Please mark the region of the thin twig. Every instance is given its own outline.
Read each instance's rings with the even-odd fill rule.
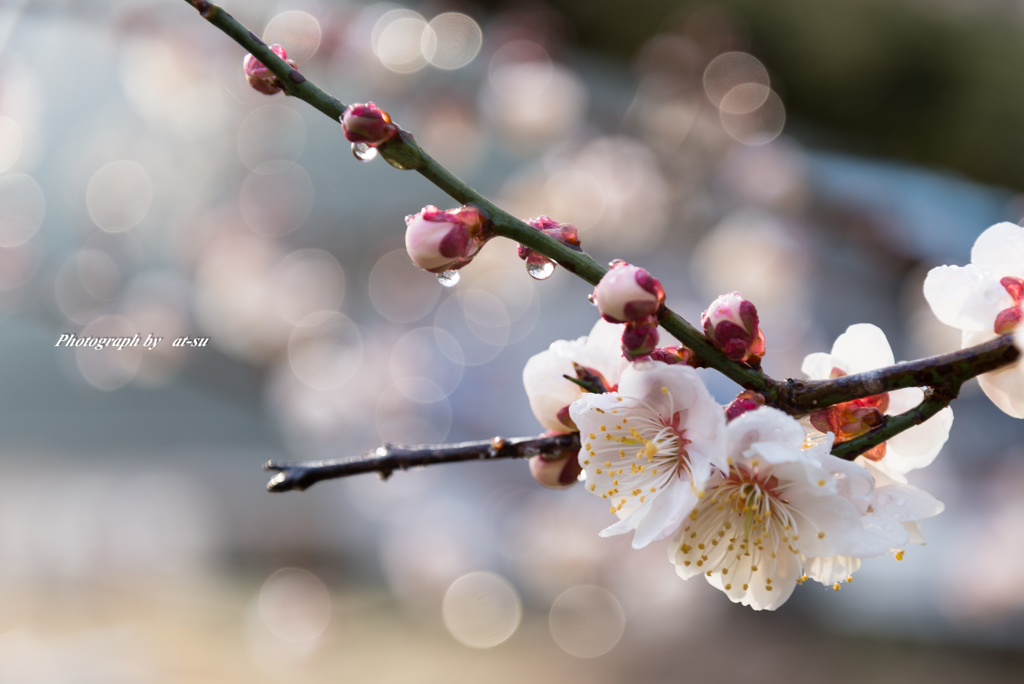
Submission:
[[[553,436],[504,439],[498,436],[490,440],[444,445],[430,445],[408,446],[386,444],[357,458],[328,461],[291,462],[267,462],[263,469],[277,471],[266,487],[270,492],[301,491],[322,480],[346,477],[375,471],[385,480],[396,470],[455,462],[526,458],[542,454],[553,456],[573,454],[580,450],[579,432]]]

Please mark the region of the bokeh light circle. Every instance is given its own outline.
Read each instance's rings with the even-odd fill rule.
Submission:
[[[104,231],[113,233],[128,230],[137,225],[147,214],[152,200],[153,189],[149,174],[141,164],[130,160],[117,160],[104,165],[93,174],[86,189],[86,201],[88,212],[95,224]]]
[[[121,348],[106,346],[101,349],[85,346],[75,347],[75,361],[81,375],[91,386],[104,391],[112,391],[124,386],[132,380],[138,371],[141,361],[142,348],[141,341],[139,346],[125,346]],[[97,340],[105,338],[132,338],[138,331],[133,323],[123,316],[110,314],[101,316],[87,325],[78,336],[79,339],[92,338]]]
[[[385,318],[396,323],[411,323],[424,317],[435,305],[443,289],[437,284],[436,276],[416,267],[409,258],[405,249],[399,249],[386,254],[378,260],[371,272],[369,279],[369,295],[374,308]]]
[[[292,643],[304,643],[316,640],[324,633],[331,619],[331,602],[329,593],[323,582],[311,572],[299,568],[289,567],[277,570],[265,581],[260,591],[258,602],[259,614],[266,628],[281,640]]]
[[[716,106],[720,106],[728,93],[736,87],[745,84],[758,84],[765,87],[770,85],[769,75],[763,64],[755,57],[749,54],[741,52],[728,52],[717,56],[706,67],[703,78],[704,89],[708,97]]]
[[[433,66],[448,70],[458,69],[470,63],[478,54],[482,45],[483,34],[478,24],[467,15],[455,12],[439,14],[429,22],[430,31],[424,31],[421,40],[421,47],[424,56]]]
[[[0,116],[0,172],[4,172],[16,163],[21,153],[23,144],[23,139],[21,130],[15,120],[9,117]]]
[[[552,635],[558,646],[570,654],[582,658],[593,658],[609,652],[620,640],[625,628],[625,616],[622,606],[613,594],[599,586],[581,585],[566,590],[556,598],[550,610],[549,623]]]
[[[281,13],[272,18],[265,28],[263,34],[263,41],[268,44],[280,44],[286,48],[288,58],[300,65],[314,56],[319,46],[321,39],[321,28],[317,19],[306,12],[295,10],[289,10]]]
[[[39,184],[30,176],[23,174],[12,174],[0,178],[0,247],[6,248],[15,247],[28,241],[37,231],[42,223],[45,212],[45,197]]]
[[[248,175],[242,186],[239,199],[242,214],[246,222],[254,232],[267,237],[277,237],[293,232],[306,220],[313,204],[313,185],[309,174],[300,165],[271,162],[259,167]]]
[[[297,378],[313,389],[330,390],[341,386],[350,380],[359,369],[363,351],[362,337],[356,324],[340,313],[328,311],[311,314],[293,330],[288,343],[288,356],[290,367]]]
[[[468,646],[481,649],[494,647],[511,637],[519,626],[522,615],[521,603],[515,588],[504,578],[494,573],[480,571],[464,575],[452,583],[445,594],[442,607],[442,613],[446,627],[455,639]]]

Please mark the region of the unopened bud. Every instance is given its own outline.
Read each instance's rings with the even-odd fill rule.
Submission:
[[[443,212],[433,205],[429,205],[420,212],[406,217],[407,230],[405,238],[406,248],[411,259],[419,267],[435,273],[458,269],[467,264],[477,253],[490,236],[486,228],[487,220],[479,210],[471,205]]]
[[[1003,277],[1000,282],[1012,298],[1015,304],[999,313],[995,319],[994,328],[995,333],[1001,335],[1011,332],[1019,326],[1023,318],[1021,302],[1024,298],[1024,279],[1013,277]]]
[[[658,323],[656,316],[650,316],[644,319],[627,323],[621,338],[623,354],[628,360],[633,361],[651,354],[655,349],[659,340]]]
[[[398,128],[392,121],[387,112],[378,108],[372,101],[368,103],[357,103],[349,106],[342,115],[341,122],[346,139],[353,143],[361,143],[371,147],[376,147],[386,142],[396,135]]]
[[[550,458],[544,454],[529,458],[529,466],[531,474],[536,481],[543,486],[550,489],[565,489],[576,482],[582,469],[578,457],[578,452],[572,452],[568,454],[558,454],[556,458]]]
[[[706,337],[714,344],[723,350],[730,359],[758,365],[765,352],[765,338],[759,327],[758,316],[755,305],[745,299],[737,292],[718,297],[703,314],[701,318]]]
[[[559,223],[546,216],[533,217],[527,221],[528,225],[569,247],[577,251],[581,251],[579,238],[577,229],[572,224],[564,223]],[[523,244],[519,244],[517,253],[520,259],[524,260],[531,275],[540,279],[548,278],[554,270],[554,262],[546,256]]]
[[[659,361],[670,365],[679,364],[687,365],[696,368],[702,365],[694,352],[688,348],[678,345],[674,345],[666,347],[654,349],[649,355],[652,360]]]
[[[750,390],[745,390],[738,395],[725,409],[726,417],[727,421],[731,421],[743,414],[749,411],[755,410],[765,405],[765,397],[760,393]]]
[[[656,314],[663,304],[665,299],[664,291],[659,281],[650,275],[645,269],[628,264],[617,259],[595,288],[594,294],[600,313],[604,319],[614,323],[624,323],[644,319]]]
[[[282,90],[283,85],[270,69],[261,62],[252,54],[247,54],[243,60],[243,71],[250,86],[261,93],[272,95]],[[287,58],[286,50],[283,46],[275,44],[268,46],[277,56],[294,68],[295,63]]]

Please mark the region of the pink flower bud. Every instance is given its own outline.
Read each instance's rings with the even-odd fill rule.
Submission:
[[[580,241],[577,229],[572,224],[564,223],[559,223],[546,216],[540,216],[527,220],[528,225],[569,247],[580,252]],[[518,256],[526,262],[530,273],[542,273],[546,279],[554,269],[553,262],[549,258],[522,244],[518,244]]]
[[[758,326],[759,321],[756,308],[751,302],[744,300],[738,291],[718,297],[703,314],[701,318],[706,337],[725,352],[730,359],[758,365],[765,352],[765,338]]]
[[[430,204],[417,214],[406,217],[407,229],[405,239],[407,251],[413,262],[421,268],[436,273],[458,269],[470,262],[490,236],[486,228],[487,220],[479,210],[470,205],[444,212]]]
[[[387,112],[378,108],[374,103],[357,103],[349,106],[342,115],[341,121],[345,136],[348,141],[354,143],[362,143],[372,147],[378,146],[389,140],[396,135],[398,128],[392,121]]]
[[[1001,279],[1000,283],[1012,298],[1016,304],[998,313],[994,324],[994,331],[1000,335],[1006,334],[1016,329],[1022,321],[1022,308],[1021,303],[1024,298],[1024,279],[1009,276]]]
[[[603,318],[609,322],[620,323],[640,320],[656,314],[663,304],[665,297],[661,284],[644,269],[616,260],[595,288],[594,292],[595,300]]]
[[[272,95],[282,90],[283,86],[279,79],[274,75],[272,71],[251,54],[247,54],[243,60],[243,71],[250,86],[258,91],[267,95]],[[275,54],[294,68],[295,63],[287,58],[286,50],[283,46],[275,44],[268,46]]]
[[[659,340],[658,323],[656,316],[650,316],[644,319],[627,323],[622,335],[622,344],[623,354],[628,360],[632,361],[651,354],[655,349]]]
[[[738,395],[725,409],[727,421],[731,421],[743,414],[749,411],[755,410],[765,405],[765,397],[760,393],[750,390],[745,390]]]
[[[565,489],[576,482],[582,469],[578,457],[578,452],[558,456],[560,458],[550,458],[544,454],[529,458],[529,466],[531,474],[538,483],[549,489]]]
[[[650,354],[650,359],[671,365],[678,364],[684,364],[696,368],[701,366],[699,360],[693,351],[685,347],[677,345],[667,347],[654,349]]]

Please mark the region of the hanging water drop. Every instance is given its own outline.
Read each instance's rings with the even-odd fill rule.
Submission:
[[[533,278],[539,280],[544,280],[550,277],[553,273],[555,269],[555,264],[550,260],[546,259],[542,261],[526,261],[526,268],[529,275]]]
[[[371,161],[377,157],[378,153],[377,149],[364,143],[352,143],[351,147],[353,155],[357,160],[365,162]]]
[[[445,287],[453,287],[460,281],[460,274],[454,270],[450,270],[437,274],[438,283]]]
[[[592,293],[591,293],[587,295],[588,302],[589,301],[591,305],[597,306],[596,298],[594,294]]]

